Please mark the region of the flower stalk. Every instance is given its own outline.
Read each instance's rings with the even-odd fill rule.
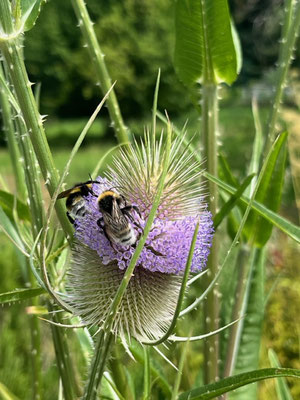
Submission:
[[[282,30],[281,42],[276,81],[275,95],[272,103],[267,126],[267,138],[265,151],[268,151],[275,138],[276,132],[276,126],[277,122],[284,89],[290,64],[293,58],[296,40],[299,33],[300,21],[300,2],[296,0],[295,5],[293,0],[287,0],[288,4],[286,8],[286,16]]]
[[[102,90],[103,96],[111,88],[112,84],[104,59],[104,55],[101,49],[96,36],[91,19],[90,18],[85,4],[83,0],[72,0],[71,2],[75,13],[77,17],[79,26],[81,30],[89,52],[91,60],[95,67],[98,80]],[[107,101],[108,109],[114,130],[119,143],[125,143],[129,141],[129,135],[128,130],[124,123],[116,96],[114,90],[112,90],[111,94]]]
[[[208,79],[202,86],[202,115],[201,126],[202,138],[204,146],[205,170],[210,174],[216,177],[218,176],[217,165],[217,132],[218,118],[217,85]],[[205,382],[209,383],[216,380],[219,374],[218,369],[219,347],[219,336],[215,335],[207,339],[205,346]],[[204,324],[206,332],[215,331],[219,328],[219,305],[217,288],[208,293],[204,308]],[[217,234],[215,234],[210,255],[208,259],[207,267],[209,271],[205,280],[205,286],[208,287],[218,272],[218,241]],[[206,184],[208,207],[214,218],[217,212],[218,196],[217,185],[209,180]]]
[[[24,171],[20,162],[20,152],[17,141],[14,128],[13,121],[11,117],[11,111],[9,102],[3,88],[1,88],[0,93],[0,102],[2,110],[3,126],[7,140],[9,154],[11,159],[11,163],[16,181],[16,185],[17,193],[20,199],[24,201],[26,194],[26,187],[24,179]],[[1,81],[5,80],[2,64],[0,64],[0,69]]]

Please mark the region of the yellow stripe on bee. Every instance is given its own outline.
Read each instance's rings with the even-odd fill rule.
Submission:
[[[113,196],[111,197],[119,198],[119,195],[116,193],[112,191],[108,190],[106,191],[105,191],[99,195],[98,200],[98,202],[102,200],[104,198],[108,196]]]

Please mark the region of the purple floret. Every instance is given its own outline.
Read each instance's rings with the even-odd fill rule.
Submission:
[[[155,218],[144,248],[136,265],[153,272],[159,271],[163,273],[178,274],[182,272],[185,268],[186,263],[195,227],[199,219],[200,225],[191,267],[192,272],[200,271],[205,266],[211,245],[214,231],[212,222],[211,213],[207,211],[203,211],[199,214],[194,216],[182,216],[182,218],[174,220],[159,217]],[[105,265],[117,260],[118,268],[126,269],[136,248],[132,246],[123,247],[115,244],[112,245],[105,235],[102,229],[97,225],[97,220],[102,216],[97,206],[97,197],[91,195],[86,199],[87,203],[86,207],[88,211],[84,218],[75,220],[75,235],[78,240],[97,252],[103,264]],[[98,177],[96,180],[101,184],[93,184],[93,192],[98,195],[104,191],[110,189],[115,191],[113,183],[104,178]],[[134,218],[142,228],[146,225],[146,217],[142,212],[141,219],[135,211],[131,211]],[[142,232],[139,228],[134,226],[138,239]]]

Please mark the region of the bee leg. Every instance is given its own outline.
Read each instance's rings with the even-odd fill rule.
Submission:
[[[113,243],[108,235],[106,231],[106,229],[104,225],[102,225],[103,219],[101,216],[97,221],[97,224],[102,231],[105,236],[109,242],[112,248],[116,251],[118,250],[115,248]]]
[[[146,245],[145,243],[144,247],[153,253],[154,255],[162,257],[166,257],[167,256],[154,249],[151,245]],[[137,242],[140,239],[141,235],[141,234],[140,232],[137,238]],[[136,243],[135,243],[131,246],[135,248],[136,247]]]
[[[140,211],[138,207],[134,205],[130,206],[135,210],[141,219],[142,219],[142,217]]]
[[[69,220],[72,225],[74,224],[75,220],[71,217],[69,212],[66,213],[66,214]]]
[[[124,211],[124,207],[122,210],[123,214],[127,216],[130,221],[135,227],[139,228],[142,232],[143,234],[144,230],[141,225],[137,222],[136,222],[132,216],[129,211],[125,210]]]
[[[149,245],[145,245],[146,248],[151,251],[154,255],[162,257],[166,257],[167,256],[163,254],[156,250],[151,246]]]
[[[104,217],[100,217],[97,221],[97,225],[101,228],[103,229],[103,224],[102,226],[103,218]]]
[[[141,219],[142,217],[140,211],[138,207],[134,205],[127,205],[126,201],[124,198],[125,205],[121,210],[126,212],[130,212],[131,210],[135,210]]]

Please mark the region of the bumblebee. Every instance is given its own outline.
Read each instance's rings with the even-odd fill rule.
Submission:
[[[75,184],[73,187],[62,192],[58,195],[57,199],[66,198],[67,216],[70,222],[74,225],[75,218],[83,218],[86,213],[86,206],[85,197],[91,194],[95,196],[92,190],[92,183],[101,183],[91,179],[85,182]]]
[[[132,224],[139,226],[132,216],[131,211],[134,210],[140,215],[138,207],[127,203],[125,197],[111,190],[107,190],[100,194],[97,200],[99,209],[102,214],[102,217],[98,219],[97,224],[101,228],[111,244],[118,244],[122,246],[130,246],[135,244],[137,240],[137,236],[133,228]]]
[[[137,241],[140,237],[141,233],[137,235],[133,227],[133,225],[138,228],[143,232],[143,228],[138,223],[131,214],[132,210],[135,210],[141,218],[141,216],[138,207],[128,203],[127,202],[124,196],[117,193],[112,190],[107,190],[100,194],[97,199],[99,211],[102,213],[102,217],[98,219],[97,224],[103,231],[105,235],[110,242],[113,248],[115,243],[124,246],[131,246],[135,247]],[[156,250],[150,245],[145,245],[146,248],[156,255],[164,257],[164,255]]]

